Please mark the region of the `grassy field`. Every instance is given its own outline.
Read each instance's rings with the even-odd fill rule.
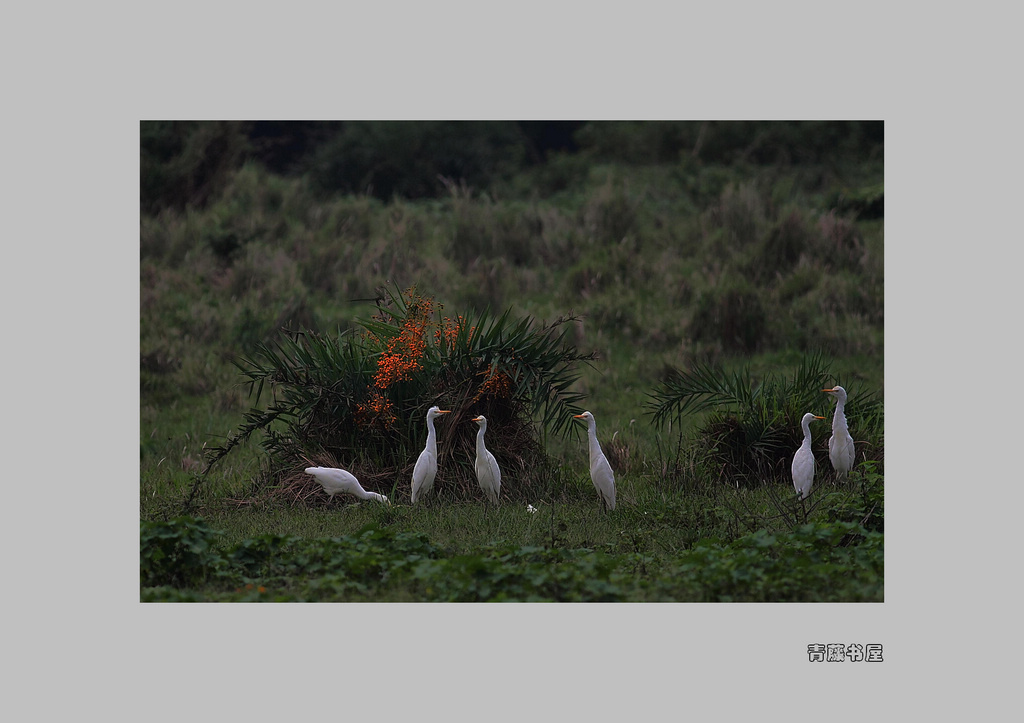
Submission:
[[[823,358],[829,381],[883,400],[883,221],[873,209],[882,192],[881,155],[803,163],[704,162],[689,155],[643,163],[602,155],[600,137],[588,147],[476,187],[445,180],[441,194],[413,199],[325,191],[318,173],[278,174],[255,162],[237,162],[202,203],[145,208],[141,218],[140,430],[141,599],[241,601],[879,601],[883,600],[884,440],[880,425],[847,412],[861,451],[850,481],[834,484],[825,447],[829,421],[813,428],[819,475],[809,505],[794,502],[786,460],[774,459],[760,475],[733,476],[721,462],[722,439],[710,445],[714,409],[654,425],[649,402],[673,371],[706,367],[744,376],[755,388],[772,375],[789,380],[814,354]],[[534,470],[505,472],[501,507],[485,507],[479,490],[456,483],[454,461],[439,471],[434,497],[410,507],[408,469],[375,467],[354,448],[341,466],[358,465],[365,485],[388,496],[393,504],[359,503],[288,483],[297,473],[267,452],[259,433],[207,469],[211,451],[238,430],[253,402],[233,361],[281,337],[283,328],[347,334],[374,313],[379,288],[415,289],[455,316],[490,309],[543,323],[575,315],[567,341],[594,361],[579,364],[574,390],[597,419],[600,440],[616,472],[618,509],[604,515],[588,475],[586,434],[537,435],[549,459]],[[452,460],[454,431],[438,420],[438,442]],[[821,395],[812,412],[832,419],[828,395]],[[488,430],[488,444],[501,448],[501,427]],[[742,422],[741,409],[728,408],[724,417]]]

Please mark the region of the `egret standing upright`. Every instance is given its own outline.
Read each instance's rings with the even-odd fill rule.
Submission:
[[[602,450],[597,438],[595,417],[588,410],[573,417],[585,420],[588,426],[589,446],[590,474],[593,484],[599,493],[603,509],[614,510],[616,501],[614,475],[609,463]]]
[[[475,469],[480,486],[490,501],[495,505],[499,504],[499,499],[501,479],[501,473],[498,465],[494,457],[486,448],[484,442],[484,437],[487,426],[487,419],[481,415],[472,419],[479,427],[476,440],[476,450]]]
[[[852,468],[854,463],[855,451],[854,442],[849,432],[844,412],[845,404],[847,400],[847,393],[843,387],[836,386],[830,389],[822,389],[836,399],[836,407],[832,423],[832,429],[833,433],[828,443],[830,460],[835,471],[838,479],[844,479]]]
[[[433,406],[427,411],[426,420],[428,433],[425,448],[420,454],[415,465],[412,477],[411,503],[414,504],[432,489],[437,470],[436,434],[433,420],[440,415],[450,413],[450,410],[441,410],[438,406]]]
[[[795,489],[801,500],[806,499],[810,492],[813,480],[815,468],[815,461],[811,446],[812,437],[809,426],[810,422],[825,418],[807,412],[802,418],[803,442],[795,454],[791,466],[791,472]]]

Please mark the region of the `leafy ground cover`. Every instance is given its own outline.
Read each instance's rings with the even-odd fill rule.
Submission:
[[[883,562],[882,535],[855,523],[807,523],[783,534],[759,530],[726,543],[707,539],[671,554],[615,553],[611,544],[587,548],[497,542],[461,552],[435,544],[427,534],[370,524],[350,535],[322,539],[269,533],[218,548],[216,531],[200,519],[181,517],[167,521],[142,523],[142,601],[299,601],[568,602],[663,601],[721,602],[744,601],[878,601],[882,600]]]

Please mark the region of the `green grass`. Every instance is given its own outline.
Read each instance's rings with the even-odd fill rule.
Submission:
[[[596,505],[578,501],[575,486],[562,492],[570,501],[538,501],[535,513],[519,505],[493,509],[477,503],[443,500],[417,507],[357,503],[318,508],[273,508],[211,511],[200,522],[188,517],[143,525],[143,600],[503,601],[882,601],[882,534],[851,521],[824,521],[828,511],[856,497],[850,490],[828,492],[815,520],[788,525],[766,524],[757,509],[768,509],[764,495],[715,500],[623,486],[623,500],[614,514],[602,513]],[[753,532],[739,530],[745,513]],[[176,554],[172,548],[177,538],[183,541]]]
[[[145,600],[664,600],[697,601],[882,600],[883,464],[861,469],[848,487],[830,483],[824,429],[814,430],[819,464],[813,510],[794,508],[788,484],[775,480],[741,490],[695,453],[702,414],[658,428],[643,406],[670,368],[687,369],[696,361],[718,364],[729,373],[745,367],[753,379],[789,376],[809,353],[821,350],[847,385],[883,395],[883,222],[853,218],[837,200],[881,184],[880,163],[851,163],[833,170],[665,163],[643,167],[578,159],[566,162],[567,186],[540,199],[531,189],[537,169],[514,178],[491,197],[479,189],[456,189],[447,197],[418,201],[316,196],[304,180],[279,178],[253,165],[240,166],[205,206],[141,217],[140,515],[143,553],[164,549],[140,595]],[[479,491],[446,484],[443,464],[433,496],[416,509],[407,505],[409,480],[398,472],[373,480],[373,488],[396,501],[391,507],[313,496],[301,502],[283,491],[257,439],[236,447],[203,478],[208,451],[239,428],[250,403],[232,359],[251,353],[259,342],[273,342],[285,327],[333,334],[371,316],[377,287],[414,285],[453,314],[488,307],[547,322],[574,312],[581,317],[568,337],[581,354],[595,354],[572,388],[597,418],[599,438],[616,471],[618,508],[604,516],[589,477],[585,436],[540,438],[553,465],[523,501],[485,509]],[[211,531],[163,529],[147,549],[147,525],[164,525],[184,515],[201,518]],[[240,560],[263,547],[277,545],[273,564],[245,567]],[[186,542],[195,547],[194,558],[172,552]],[[515,490],[516,474],[507,470],[502,488]],[[815,414],[832,416],[824,394]],[[449,440],[438,425],[439,448]]]
[[[475,601],[479,600],[876,601],[883,600],[883,553],[878,511],[865,508],[867,480],[859,477],[846,486],[818,485],[809,516],[792,503],[789,489],[741,490],[717,487],[708,494],[655,485],[646,477],[619,477],[619,505],[614,513],[602,512],[588,478],[563,474],[561,486],[533,503],[534,513],[522,505],[485,506],[480,500],[460,500],[444,492],[417,506],[334,500],[290,505],[275,503],[238,506],[216,501],[197,510],[210,532],[199,562],[181,560],[143,582],[143,600]],[[236,562],[240,550],[262,549],[275,546],[274,564],[242,569]],[[170,524],[195,525],[195,518],[175,518],[143,524],[144,561],[149,531]],[[411,539],[424,549],[411,553],[402,546]],[[430,562],[413,566],[421,556]]]

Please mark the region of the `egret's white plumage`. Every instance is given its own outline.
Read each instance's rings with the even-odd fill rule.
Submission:
[[[420,454],[415,465],[412,477],[411,503],[414,504],[432,489],[437,470],[436,434],[433,420],[440,415],[447,414],[451,410],[441,410],[438,406],[433,406],[427,411],[426,420],[428,432],[425,448]]]
[[[596,426],[596,421],[592,413],[586,411],[573,417],[585,420],[588,426],[590,471],[591,479],[601,498],[602,506],[610,510],[615,510],[615,491],[614,474],[607,459],[604,454],[597,439]]]
[[[791,469],[794,487],[801,500],[809,495],[813,480],[815,468],[815,461],[811,446],[812,437],[809,426],[810,422],[825,418],[811,413],[807,413],[803,416],[801,424],[804,436],[802,444],[795,454],[792,462]]]
[[[845,478],[853,466],[855,454],[854,441],[849,433],[844,411],[845,404],[847,400],[847,392],[842,386],[836,386],[830,389],[822,389],[836,399],[836,407],[832,423],[832,434],[828,443],[830,460],[838,478]]]
[[[305,469],[306,473],[314,476],[331,498],[336,494],[348,494],[364,500],[375,500],[388,503],[386,496],[374,492],[366,491],[360,484],[355,476],[344,469],[323,467],[309,467]]]
[[[494,457],[486,448],[484,442],[484,437],[487,426],[487,419],[482,414],[472,420],[477,423],[479,428],[476,441],[476,450],[475,469],[480,486],[492,504],[499,504],[501,473],[499,467]]]

